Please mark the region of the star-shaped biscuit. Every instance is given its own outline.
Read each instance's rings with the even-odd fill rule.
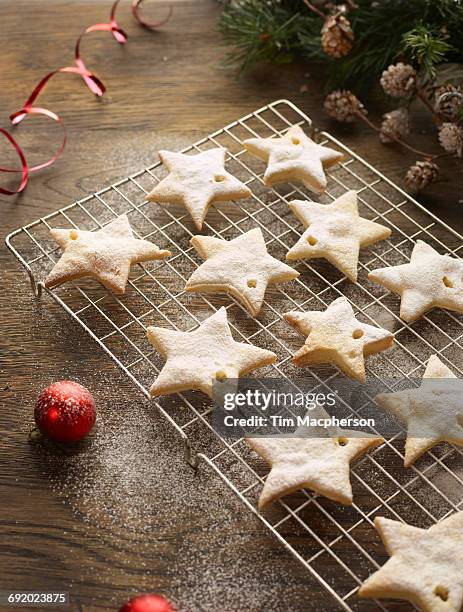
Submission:
[[[244,141],[243,144],[248,151],[268,163],[264,176],[264,183],[270,186],[276,183],[297,180],[301,181],[307,188],[314,192],[319,193],[326,189],[327,181],[324,170],[341,161],[344,156],[340,152],[318,144],[309,138],[299,126],[293,126],[282,137],[272,138],[252,138]]]
[[[400,317],[407,322],[413,322],[434,307],[438,307],[463,313],[463,260],[454,258],[447,255],[441,255],[425,242],[418,240],[413,249],[410,262],[402,265],[377,269],[369,273],[368,278],[373,281],[378,283],[401,296]]]
[[[197,268],[188,281],[185,287],[187,291],[212,292],[228,292],[242,302],[252,316],[256,316],[260,310],[268,284],[284,282],[298,277],[299,273],[289,266],[281,262],[268,254],[264,239],[260,228],[255,228],[230,241],[208,236],[195,236],[191,239],[191,243],[202,258],[207,260]]]
[[[193,155],[189,155],[177,152],[159,151],[160,158],[169,171],[168,176],[162,180],[147,196],[147,200],[165,203],[182,204],[190,214],[197,228],[201,230],[210,205],[215,202],[221,201],[236,200],[249,197],[252,193],[250,189],[240,181],[225,170],[225,165],[226,148],[215,148]]]
[[[382,517],[375,517],[375,525],[387,551],[391,558],[360,587],[359,596],[369,598],[394,598],[407,600],[418,607],[424,612],[460,612],[463,608],[463,512],[458,512],[427,529],[422,529]]]
[[[317,429],[301,426],[294,434],[268,438],[245,438],[248,445],[256,452],[272,467],[265,481],[258,503],[260,509],[282,497],[303,488],[308,488],[337,502],[349,505],[353,500],[352,488],[350,480],[350,462],[370,449],[383,443],[384,439],[366,433],[355,431],[336,429],[330,431],[321,427]],[[311,418],[327,418],[330,416],[323,410],[306,413]],[[296,433],[300,437],[293,437]]]
[[[451,370],[436,355],[432,355],[429,360],[420,387],[389,393],[383,393],[376,396],[375,401],[387,411],[398,417],[407,424],[408,431],[405,446],[405,467],[409,467],[425,452],[436,444],[445,441],[463,446],[463,411],[462,386]]]
[[[345,297],[340,297],[331,303],[325,311],[290,312],[283,315],[286,320],[303,335],[307,336],[304,346],[293,356],[294,363],[300,366],[325,363],[335,363],[347,376],[365,383],[365,370],[364,357],[384,350],[390,347],[393,341],[393,334],[387,330],[363,323],[356,319],[351,305]]]
[[[89,276],[95,278],[107,288],[117,294],[124,294],[127,283],[131,265],[140,262],[160,259],[171,255],[170,251],[159,249],[154,243],[134,238],[130,224],[125,214],[118,217],[98,231],[85,231],[77,229],[50,229],[51,235],[64,252],[49,274],[45,281],[45,286],[50,288],[71,280]]]
[[[298,200],[289,203],[289,207],[306,229],[298,241],[287,253],[287,259],[291,260],[319,258],[325,258],[351,280],[355,282],[357,278],[357,271],[360,248],[364,248],[378,241],[390,237],[391,229],[359,216],[357,201],[357,192],[352,190],[347,192],[328,205],[323,205],[318,203]]]
[[[191,389],[200,390],[212,397],[214,379],[223,382],[230,379],[235,379],[257,368],[273,363],[277,356],[272,352],[250,344],[237,342],[233,339],[227,319],[226,309],[223,307],[200,324],[198,328],[191,332],[182,332],[159,327],[148,327],[147,335],[150,342],[162,356],[166,358],[166,362],[158,377],[149,390],[152,397]]]

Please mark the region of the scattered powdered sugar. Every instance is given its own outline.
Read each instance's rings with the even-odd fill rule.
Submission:
[[[71,594],[79,595],[79,582],[90,580],[100,585],[129,585],[133,593],[152,591],[162,592],[176,602],[181,611],[214,611],[230,612],[246,610],[287,609],[288,601],[296,609],[329,610],[330,600],[326,595],[327,607],[306,607],[313,584],[305,571],[266,530],[258,520],[205,464],[196,473],[186,462],[183,455],[183,444],[171,426],[158,412],[155,406],[131,388],[116,370],[113,375],[106,372],[92,375],[92,389],[98,408],[97,428],[77,452],[68,452],[46,444],[37,449],[53,490],[73,512],[81,530],[88,533],[88,556],[79,573],[70,583]],[[99,554],[108,555],[105,563],[92,558],[95,546],[102,547]],[[121,602],[120,586],[111,597],[115,609]]]

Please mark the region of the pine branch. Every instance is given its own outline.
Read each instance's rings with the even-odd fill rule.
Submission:
[[[417,64],[422,68],[425,78],[430,79],[435,76],[437,65],[442,62],[453,48],[447,41],[448,37],[446,33],[433,31],[421,23],[420,25],[406,33],[403,37],[403,49],[405,54],[408,55],[411,61]]]
[[[283,63],[292,61],[298,52],[298,39],[300,28],[304,29],[305,25],[301,23],[301,15],[291,7],[287,7],[276,0],[265,2],[258,0],[245,0],[236,4],[232,3],[227,6],[222,15],[220,27],[225,42],[235,48],[228,56],[228,63],[239,64],[242,71],[252,63],[264,60]]]
[[[225,5],[220,24],[225,42],[234,49],[229,56],[229,62],[240,64],[242,70],[257,60],[288,62],[299,57],[311,61],[322,61],[328,64],[328,88],[347,87],[357,92],[374,82],[389,64],[400,59],[408,60],[428,75],[432,75],[437,65],[443,62],[463,63],[463,47],[460,34],[463,30],[463,0],[366,0],[355,0],[358,8],[347,13],[354,32],[354,47],[347,57],[335,60],[325,55],[321,48],[320,37],[323,20],[316,12],[309,9],[303,0],[242,0]],[[327,13],[326,3],[320,1],[310,0],[322,12]]]

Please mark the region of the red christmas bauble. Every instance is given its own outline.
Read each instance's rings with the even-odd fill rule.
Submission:
[[[120,608],[119,612],[177,612],[177,608],[161,595],[153,594],[146,594],[135,597],[127,602]]]
[[[73,381],[58,381],[43,390],[36,403],[34,411],[35,421],[39,430],[50,439],[60,442],[77,442],[86,436],[95,424],[96,414],[94,399],[86,388]]]

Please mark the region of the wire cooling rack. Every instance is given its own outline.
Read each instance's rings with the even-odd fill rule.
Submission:
[[[328,133],[315,134],[310,119],[292,103],[282,99],[260,109],[211,134],[183,151],[193,153],[221,145],[229,150],[227,169],[252,188],[252,198],[211,208],[203,232],[228,239],[257,226],[262,229],[270,254],[282,260],[303,231],[287,204],[293,197],[314,199],[301,185],[263,186],[264,163],[246,153],[241,142],[248,137],[280,135],[296,123],[323,144],[342,151],[346,159],[328,172],[328,189],[318,200],[327,203],[349,189],[358,190],[360,214],[391,227],[392,237],[361,251],[358,283],[352,283],[326,261],[297,262],[300,278],[269,289],[260,315],[254,320],[234,298],[222,295],[199,295],[186,293],[183,286],[200,261],[188,240],[197,232],[183,208],[148,203],[145,196],[166,173],[158,163],[11,233],[5,241],[27,271],[36,296],[45,291],[77,321],[146,395],[163,362],[146,339],[146,326],[157,325],[188,331],[224,304],[236,339],[276,351],[279,362],[258,371],[258,376],[296,379],[302,375],[290,358],[303,341],[283,320],[281,314],[289,310],[322,309],[342,294],[350,300],[359,319],[394,331],[396,345],[390,350],[367,359],[367,379],[386,381],[391,390],[399,381],[420,379],[430,354],[437,354],[460,378],[463,374],[463,318],[438,308],[409,326],[398,317],[399,299],[367,280],[370,269],[407,262],[416,239],[421,238],[441,252],[459,256],[463,238]],[[398,435],[360,459],[352,469],[354,505],[345,507],[305,490],[287,497],[262,514],[255,507],[268,468],[243,441],[220,438],[211,427],[211,405],[201,393],[187,392],[155,400],[157,407],[185,441],[187,461],[195,467],[201,461],[208,464],[334,599],[325,609],[360,610],[401,610],[411,608],[402,602],[362,602],[355,594],[360,584],[387,559],[372,522],[378,514],[426,528],[463,507],[463,466],[461,450],[445,443],[433,448],[410,469],[403,469],[403,441]],[[83,279],[48,291],[41,282],[61,254],[49,236],[50,227],[65,227],[96,230],[126,212],[136,235],[173,251],[170,259],[134,266],[125,296],[114,296],[92,279]],[[304,371],[324,388],[341,375],[334,367]],[[356,409],[356,416],[366,416],[366,404]],[[352,416],[352,409],[344,404],[342,416]]]

